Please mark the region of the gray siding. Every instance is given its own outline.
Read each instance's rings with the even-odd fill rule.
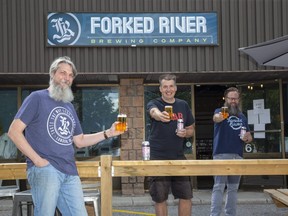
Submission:
[[[116,74],[120,72],[126,73],[145,72],[158,72],[167,71],[176,72],[237,71],[258,70],[257,65],[246,56],[240,55],[238,48],[261,42],[288,34],[288,0],[282,0],[117,0],[15,0],[1,0],[0,29],[1,27],[0,42],[0,73],[47,73],[47,69],[54,58],[61,55],[68,55],[73,59],[80,73],[106,73]],[[206,46],[154,47],[119,47],[115,48],[107,47],[98,48],[94,47],[78,48],[73,47],[59,48],[46,47],[46,19],[47,13],[56,11],[67,12],[204,12],[217,11],[219,20],[219,46],[212,47]]]

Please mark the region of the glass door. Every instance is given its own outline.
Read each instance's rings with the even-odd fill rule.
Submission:
[[[254,140],[250,143],[244,145],[244,158],[247,159],[284,158],[286,149],[284,141],[284,127],[281,123],[283,120],[283,105],[281,81],[276,79],[275,81],[251,83],[240,85],[237,87],[241,90],[242,94],[241,104],[243,113],[247,116],[250,129]],[[264,175],[260,176],[243,176],[241,186],[246,188],[249,187],[253,188],[257,187],[261,188],[282,187],[286,185],[284,176],[271,176]]]
[[[242,109],[245,115],[247,116],[250,129],[254,140],[250,143],[245,145],[244,152],[245,152],[244,157],[247,158],[282,158],[282,129],[281,127],[282,117],[280,106],[281,108],[281,100],[279,88],[279,82],[271,82],[269,83],[257,83],[241,85],[240,89],[242,93]]]

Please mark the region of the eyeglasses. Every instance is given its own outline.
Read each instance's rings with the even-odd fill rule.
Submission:
[[[240,99],[238,98],[226,97],[228,99],[232,101],[235,100],[233,101],[238,101]]]

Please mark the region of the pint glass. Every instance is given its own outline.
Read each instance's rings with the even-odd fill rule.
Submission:
[[[170,120],[172,120],[173,114],[173,107],[171,106],[165,106],[165,111],[169,114]]]
[[[221,108],[221,112],[222,114],[224,119],[228,118],[229,114],[228,111],[228,107],[223,107]]]
[[[118,123],[116,125],[116,130],[119,131],[125,131],[126,129],[127,115],[125,114],[118,114],[117,119]]]

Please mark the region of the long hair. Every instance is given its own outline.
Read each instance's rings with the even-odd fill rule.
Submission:
[[[64,57],[59,57],[52,62],[49,70],[50,78],[51,79],[57,70],[59,65],[59,64],[64,63],[69,64],[72,68],[72,70],[74,78],[77,76],[77,70],[74,64],[71,60],[70,57],[66,56],[62,56]]]

